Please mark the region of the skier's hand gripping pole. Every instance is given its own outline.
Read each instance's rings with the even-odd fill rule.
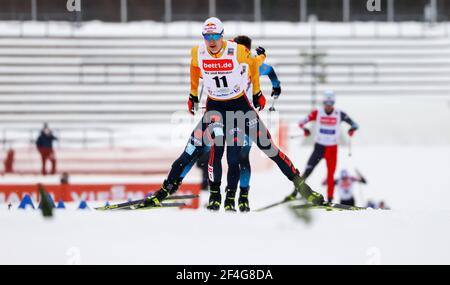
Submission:
[[[352,137],[350,136],[349,140],[348,155],[350,157],[352,157]]]
[[[269,111],[276,111],[274,105],[275,105],[275,101],[279,98],[279,96],[281,93],[281,87],[273,87],[272,90],[271,97],[273,98],[271,108],[270,106]]]
[[[269,112],[277,111],[276,110],[274,107],[276,98],[275,97],[272,101],[271,107],[269,108]]]
[[[259,92],[253,95],[253,104],[255,109],[258,109],[258,107],[260,111],[264,109],[266,102],[266,100],[264,96],[260,90]]]
[[[188,111],[193,115],[194,115],[196,110],[198,110],[198,104],[199,102],[198,97],[191,94],[189,95],[188,104]]]

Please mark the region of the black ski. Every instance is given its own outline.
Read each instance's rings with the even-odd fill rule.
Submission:
[[[152,206],[144,207],[140,204],[135,204],[128,207],[118,209],[121,210],[147,210],[165,208],[174,208],[186,206],[186,204],[184,203],[175,202],[173,203],[162,203],[158,206]]]
[[[107,210],[114,210],[128,208],[134,205],[142,204],[141,203],[145,200],[143,199],[138,199],[140,200],[135,200],[106,206],[98,207],[94,209],[102,211]],[[174,195],[166,198],[164,201],[171,200],[193,199],[199,197],[199,195]]]
[[[304,204],[291,206],[292,209],[324,209],[328,211],[334,211],[332,210],[343,211],[356,211],[365,210],[369,208],[363,207],[351,206],[342,204],[334,203],[325,203],[322,205]]]

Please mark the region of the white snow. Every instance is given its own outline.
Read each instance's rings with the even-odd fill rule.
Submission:
[[[423,209],[402,211],[330,212],[314,212],[314,222],[309,226],[298,220],[283,207],[269,212],[238,215],[220,213],[216,214],[199,211],[155,210],[148,212],[103,213],[58,211],[55,220],[45,221],[36,213],[26,212],[2,212],[0,223],[2,230],[1,263],[24,263],[41,264],[45,263],[68,264],[247,264],[393,264],[401,263],[412,264],[440,264],[449,262],[448,227],[444,226],[449,222],[448,212]]]

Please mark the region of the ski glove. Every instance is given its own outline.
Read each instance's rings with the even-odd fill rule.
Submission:
[[[260,47],[256,48],[256,52],[258,56],[259,55],[264,54],[265,56],[265,49],[264,48],[259,46]]]
[[[193,116],[197,105],[199,102],[198,97],[191,94],[189,95],[188,106],[188,110]]]
[[[309,137],[311,134],[310,130],[307,128],[303,128],[304,132],[304,136],[307,137]]]
[[[259,110],[263,110],[265,106],[266,102],[266,100],[264,96],[260,90],[258,93],[253,95],[253,104],[255,108],[255,109],[259,108]]]
[[[354,134],[354,132],[358,129],[353,127],[348,130],[348,134],[351,138]]]
[[[275,98],[273,99],[278,99],[278,98],[281,93],[281,87],[273,87],[272,90],[271,97]]]

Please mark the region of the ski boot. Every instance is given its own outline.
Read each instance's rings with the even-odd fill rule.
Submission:
[[[138,206],[143,207],[156,207],[161,206],[161,202],[169,196],[177,191],[180,184],[176,181],[173,181],[171,184],[168,180],[164,180],[163,184],[159,190],[155,193],[152,195],[145,198],[143,203]]]
[[[295,191],[297,191],[304,198],[309,202],[315,205],[322,205],[324,202],[324,197],[319,193],[312,190],[306,183],[304,178],[302,177],[297,173],[293,178],[293,182],[295,187]]]
[[[285,201],[291,201],[296,199],[298,193],[296,189],[294,189],[294,191],[289,195],[285,198]]]
[[[236,191],[237,190],[233,189],[226,188],[226,197],[224,203],[224,207],[225,211],[232,212],[236,212],[235,205],[235,197]]]
[[[249,212],[250,210],[248,197],[249,187],[245,187],[247,188],[240,188],[240,192],[239,196],[238,205],[240,212]]]
[[[221,201],[220,186],[210,186],[210,193],[209,202],[207,208],[209,210],[213,211],[217,211],[220,209]]]

